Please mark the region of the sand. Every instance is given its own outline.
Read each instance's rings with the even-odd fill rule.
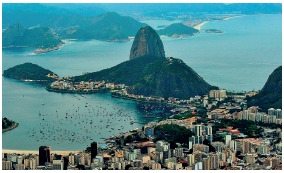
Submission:
[[[195,29],[200,30],[200,27],[206,23],[210,21],[205,21],[193,27]]]
[[[222,19],[225,21],[232,18],[241,17],[246,16],[248,15],[241,15],[239,16],[235,16],[229,17]]]
[[[39,154],[39,151],[37,150],[16,150],[2,149],[2,153],[9,153],[24,154]],[[71,153],[79,153],[83,151],[52,151],[51,149],[51,153],[59,154],[64,156],[68,156],[70,152]]]

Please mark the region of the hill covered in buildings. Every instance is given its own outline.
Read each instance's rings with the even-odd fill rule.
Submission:
[[[49,70],[43,68],[38,65],[30,63],[25,63],[23,64],[17,65],[6,70],[4,70],[3,76],[6,77],[15,79],[20,80],[39,80],[50,81],[54,81],[55,79],[45,76],[49,74],[51,75],[56,74]]]
[[[159,37],[151,27],[145,26],[138,31],[132,46],[130,55],[141,55],[139,56],[130,56],[130,60],[117,65],[111,68],[79,76],[74,77],[74,81],[99,81],[104,80],[110,82],[126,84],[128,93],[132,94],[148,96],[170,97],[187,98],[197,95],[201,95],[208,94],[210,90],[218,88],[210,85],[192,69],[181,60],[173,58],[165,58],[163,44]]]
[[[53,48],[57,47],[63,43],[53,35],[51,31],[48,27],[36,27],[28,29],[26,29],[23,25],[19,24],[14,24],[6,29],[2,34],[2,47],[26,47],[37,48],[42,49]]]
[[[248,97],[248,106],[258,106],[261,108],[266,110],[270,108],[282,109],[282,66],[279,66],[279,67],[275,69],[269,77],[267,81],[261,91],[256,95],[252,97]]]

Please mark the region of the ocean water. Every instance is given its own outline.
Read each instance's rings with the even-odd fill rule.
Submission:
[[[51,145],[52,150],[84,150],[90,143],[92,137],[94,141],[103,142],[103,138],[126,131],[143,126],[135,123],[131,125],[129,121],[148,122],[153,120],[143,118],[148,112],[141,110],[135,101],[111,98],[110,94],[97,94],[87,95],[52,93],[45,90],[43,86],[36,84],[23,82],[2,77],[2,117],[7,117],[20,123],[19,127],[11,131],[2,134],[2,148],[9,149],[37,150],[40,145]],[[166,55],[181,59],[205,79],[210,84],[232,91],[243,91],[260,90],[273,70],[282,64],[282,15],[259,15],[234,18],[224,21],[217,21],[206,23],[201,29],[218,29],[225,33],[219,34],[202,32],[192,37],[186,37],[182,39],[162,37]],[[16,48],[2,49],[2,71],[20,63],[31,62],[51,70],[62,77],[79,75],[85,72],[97,71],[114,66],[128,60],[133,39],[126,43],[112,43],[94,40],[86,41],[66,41],[60,50],[40,55],[33,54],[33,49],[27,48]],[[167,25],[175,21],[148,21],[149,26]],[[160,110],[164,108],[159,106],[155,109]]]

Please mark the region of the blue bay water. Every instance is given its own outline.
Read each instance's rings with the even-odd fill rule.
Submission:
[[[141,118],[147,113],[137,109],[137,105],[134,101],[111,98],[109,94],[94,94],[90,95],[64,94],[47,92],[43,86],[14,80],[2,77],[2,117],[7,117],[20,123],[20,126],[13,130],[2,134],[2,148],[9,149],[16,149],[37,150],[39,145],[51,145],[53,150],[83,150],[90,143],[89,136],[96,141],[102,142],[105,137],[142,126],[142,124],[136,124],[130,125],[130,117],[135,117],[137,122],[152,121]],[[162,37],[166,55],[181,59],[205,79],[208,83],[228,90],[241,91],[260,90],[273,70],[282,64],[282,15],[259,15],[234,18],[224,21],[217,21],[206,23],[201,29],[217,29],[223,31],[223,34],[205,33],[204,30],[194,36],[181,39]],[[33,55],[33,49],[27,48],[18,48],[2,49],[2,71],[20,63],[29,62],[37,64],[54,72],[61,76],[73,76],[88,72],[97,71],[114,66],[128,60],[133,39],[126,43],[112,43],[94,40],[86,41],[66,41],[60,50],[40,55]],[[154,29],[159,25],[167,25],[174,21],[149,21],[148,25],[153,25]],[[60,135],[67,137],[59,140]],[[32,136],[33,130],[38,132]],[[45,135],[39,133],[40,129]],[[110,126],[106,128],[108,121]],[[52,140],[55,134],[56,140]],[[116,129],[111,131],[110,127]],[[71,133],[76,133],[73,137]],[[71,138],[75,139],[72,143]]]

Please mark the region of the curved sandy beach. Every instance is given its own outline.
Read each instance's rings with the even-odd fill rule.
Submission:
[[[193,27],[195,29],[200,30],[201,26],[205,24],[206,23],[210,22],[211,21],[205,21]],[[238,16],[233,16],[222,19],[224,21],[229,20],[229,19],[238,17],[249,16],[247,15],[240,15]]]
[[[209,21],[205,21],[193,27],[195,29],[200,30],[200,27],[206,23],[210,22]]]
[[[2,149],[2,153],[9,153],[24,154],[39,154],[39,151],[37,150],[14,150],[6,149]],[[51,149],[51,153],[59,154],[64,156],[68,156],[70,152],[71,153],[79,153],[83,151],[52,151]]]

